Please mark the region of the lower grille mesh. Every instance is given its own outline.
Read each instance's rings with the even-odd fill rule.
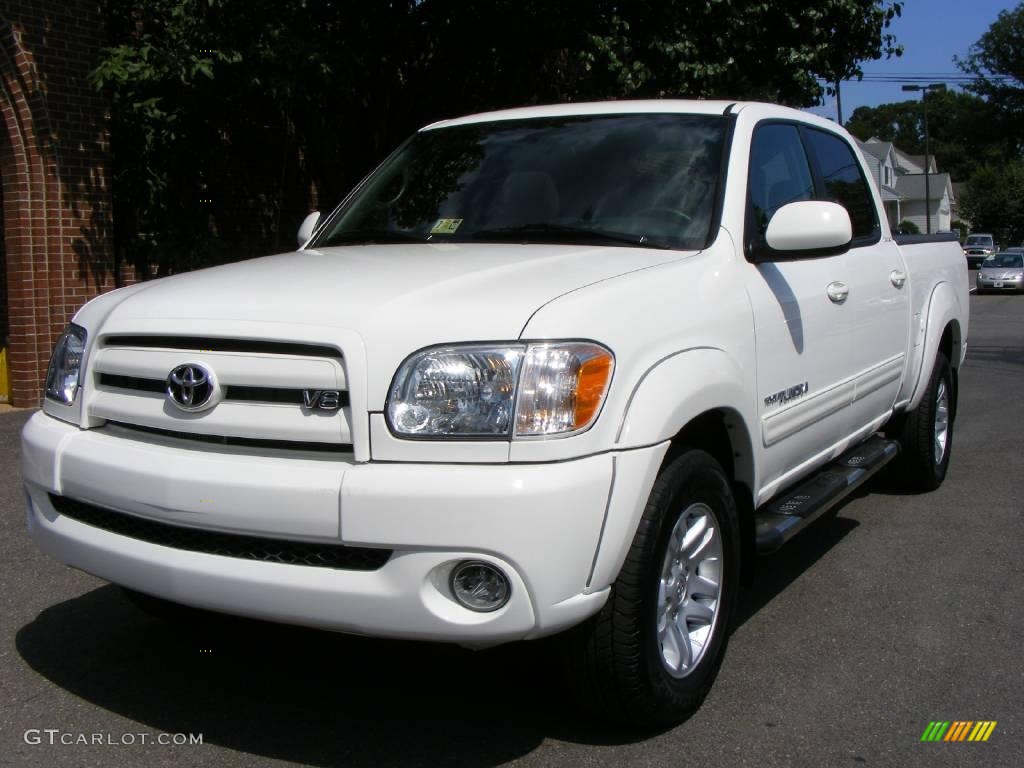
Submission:
[[[131,538],[176,549],[234,558],[286,564],[360,571],[373,571],[383,566],[391,556],[393,550],[294,541],[210,531],[157,522],[118,512],[54,494],[48,494],[53,506],[61,514],[85,524]]]

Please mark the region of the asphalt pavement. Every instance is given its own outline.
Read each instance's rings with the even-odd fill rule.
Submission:
[[[759,766],[1024,766],[1024,523],[1024,295],[972,296],[970,341],[949,475],[942,489],[927,495],[899,495],[876,482],[771,557],[759,560],[756,584],[745,593],[733,638],[718,681],[700,712],[675,729],[643,737],[590,723],[575,713],[562,684],[558,662],[548,643],[520,644],[477,653],[446,646],[376,641],[234,619],[180,628],[145,616],[124,599],[118,588],[52,561],[38,552],[26,535],[18,465],[18,432],[29,412],[0,411],[0,587],[0,766],[253,766],[301,764],[319,766]],[[934,720],[997,721],[986,743],[920,742],[924,729]],[[202,744],[160,744],[155,741],[194,740],[201,733]]]

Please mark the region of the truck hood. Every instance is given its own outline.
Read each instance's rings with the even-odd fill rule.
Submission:
[[[402,360],[416,350],[434,344],[468,341],[517,339],[531,315],[552,299],[597,282],[692,255],[688,252],[625,247],[499,244],[405,244],[337,247],[275,255],[179,275],[127,289],[121,300],[83,311],[83,318],[102,316],[102,334],[179,334],[336,343],[356,336],[364,350],[370,410],[380,409],[391,377]],[[357,350],[342,348],[347,357]]]

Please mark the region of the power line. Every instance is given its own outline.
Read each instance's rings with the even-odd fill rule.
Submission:
[[[934,74],[932,75],[865,75],[861,78],[852,78],[841,81],[850,84],[862,83],[923,84],[942,82],[952,85],[968,85],[986,82],[1002,85],[1011,84],[1018,82],[1016,78],[1008,76],[996,76],[984,77],[960,75],[948,75]],[[827,78],[818,77],[819,81],[826,82]]]

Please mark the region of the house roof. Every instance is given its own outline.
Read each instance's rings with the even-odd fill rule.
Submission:
[[[891,187],[884,185],[880,185],[879,188],[880,195],[883,202],[889,202],[904,199],[904,197]]]
[[[910,174],[899,176],[896,180],[896,190],[903,198],[911,200],[925,200],[925,174]],[[928,174],[929,198],[938,200],[944,192],[949,194],[952,202],[953,194],[949,173]]]
[[[906,157],[918,167],[923,172],[925,165],[925,155],[906,155]],[[930,163],[929,164],[929,171],[933,174],[937,172],[937,165],[934,153],[929,156]]]
[[[858,142],[864,152],[869,153],[878,159],[884,161],[893,148],[893,144],[889,142],[884,142],[873,138],[867,142]]]
[[[914,160],[914,156],[908,154],[893,146],[893,149],[897,169],[901,172],[907,174],[912,174],[923,173],[924,169],[922,157],[922,163],[918,163]]]

